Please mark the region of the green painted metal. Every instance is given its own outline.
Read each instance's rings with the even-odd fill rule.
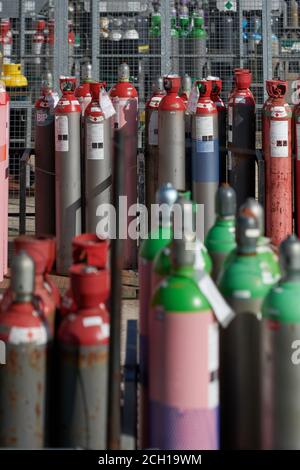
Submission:
[[[195,274],[193,267],[182,267],[171,270],[172,272],[157,288],[153,296],[152,305],[154,307],[162,306],[165,312],[176,312],[181,313],[188,312],[186,313],[205,311],[211,308],[205,296],[201,292],[195,279],[194,280]]]
[[[299,300],[300,286],[300,281],[286,281],[282,280],[275,286],[271,289],[263,303],[262,311],[263,318],[286,323],[300,324],[300,304]]]
[[[149,261],[153,261],[157,253],[166,246],[170,243],[172,236],[172,229],[171,225],[165,227],[160,226],[156,229],[150,233],[149,237],[142,241],[140,249],[140,257],[145,259]]]
[[[221,218],[217,218],[215,224],[209,231],[206,237],[205,241],[205,245],[209,253],[229,253],[236,247],[235,234],[235,218],[226,218],[228,219]]]

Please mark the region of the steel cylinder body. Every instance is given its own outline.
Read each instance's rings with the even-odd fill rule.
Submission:
[[[158,177],[159,159],[158,136],[158,107],[165,93],[160,91],[153,94],[146,104],[145,109],[145,172],[146,182],[145,180],[146,188],[146,204],[148,211],[151,208],[151,204],[155,204],[155,195],[158,188]]]
[[[214,320],[213,314],[206,299],[200,291],[194,279],[176,273],[167,279],[165,283],[159,287],[154,294],[151,318],[155,335],[155,348],[150,350],[150,446],[161,449],[217,449],[219,444],[218,439],[218,328]]]
[[[55,235],[55,141],[54,118],[54,109],[58,101],[58,96],[50,89],[43,92],[41,96],[37,101],[35,105],[35,115],[36,119],[35,134],[35,209],[36,213],[35,222],[35,230],[37,236],[48,235]]]
[[[185,114],[186,108],[182,99],[177,95],[180,87],[180,77],[174,76],[166,76],[164,79],[164,85],[167,93],[160,102],[158,114],[158,135],[159,157],[159,162],[158,179],[159,185],[170,182],[177,190],[184,191],[186,186],[185,179]]]
[[[227,182],[227,178],[226,147],[227,140],[226,131],[226,125],[227,113],[226,106],[220,95],[222,88],[222,81],[218,79],[212,79],[212,89],[211,98],[217,108],[218,114],[218,132],[220,152],[219,163],[219,182],[222,183]]]
[[[43,448],[45,444],[45,405],[46,383],[46,352],[47,334],[46,329],[34,306],[31,302],[12,304],[6,312],[0,315],[0,340],[6,343],[6,364],[0,366],[0,447],[35,449]]]
[[[109,318],[108,313],[103,303],[107,298],[109,290],[109,276],[107,271],[94,269],[88,272],[83,265],[76,265],[71,268],[71,280],[76,301],[79,306],[76,313],[65,318],[60,326],[58,335],[60,358],[60,445],[64,447],[79,447],[87,449],[106,449],[107,385],[107,376],[109,333]]]
[[[212,83],[209,81],[199,81],[198,83],[200,94],[197,105],[196,112],[192,118],[192,168],[193,190],[193,198],[196,203],[204,205],[204,230],[205,236],[213,225],[215,220],[215,197],[219,183],[219,150],[218,127],[218,112],[216,106],[210,99]]]
[[[251,84],[251,76],[250,72],[240,71],[235,74],[236,86],[229,98],[228,105],[228,183],[235,189],[237,196],[237,208],[243,203],[247,197],[255,197],[255,100],[249,88]]]
[[[71,250],[71,244],[72,238],[81,232],[81,171],[80,148],[80,124],[81,108],[74,94],[73,90],[75,83],[73,79],[62,79],[61,83],[63,94],[55,109],[55,171],[56,193],[56,223],[57,245],[57,255],[56,266],[58,274],[67,274],[72,261]]]
[[[9,96],[5,89],[4,83],[0,81],[0,196],[1,200],[0,217],[0,282],[3,278],[3,276],[7,271],[8,236],[8,193],[9,189],[8,184],[9,154]]]
[[[263,150],[265,162],[265,180],[266,212],[266,235],[271,239],[273,244],[278,245],[287,235],[291,234],[293,229],[292,224],[292,146],[291,142],[292,130],[292,119],[291,110],[284,98],[288,83],[279,81],[267,81],[267,89],[269,97],[263,108]]]
[[[126,171],[124,176],[125,180],[125,192],[124,194],[127,198],[127,208],[137,203],[137,154],[138,110],[138,95],[134,86],[127,80],[125,81],[120,81],[109,91],[111,99],[116,111],[114,118],[114,127],[115,131],[121,131],[124,137],[124,142],[123,157],[125,160],[125,165]],[[125,242],[125,269],[135,268],[137,265],[137,247],[136,240],[132,240],[128,236]],[[127,227],[135,217],[126,215],[125,220],[127,220]]]
[[[300,104],[294,105],[293,116],[294,145],[295,153],[295,191],[294,189],[295,194],[294,198],[295,202],[296,222],[296,232],[299,237],[300,233]]]
[[[221,448],[239,450],[246,449],[260,449],[260,372],[259,367],[261,354],[260,347],[260,322],[259,317],[263,300],[271,286],[270,284],[264,284],[261,270],[259,264],[259,260],[255,254],[251,256],[240,256],[236,254],[229,265],[225,268],[219,283],[220,291],[234,311],[236,316],[227,328],[222,330],[220,338],[221,416]]]
[[[231,252],[236,246],[235,239],[235,217],[219,217],[213,227],[209,231],[205,240],[205,245],[212,260],[212,264],[213,268],[212,273],[212,277],[215,282],[217,281],[222,270],[226,259]]]
[[[89,232],[96,233],[97,221],[98,223],[97,209],[103,204],[110,204],[111,200],[111,183],[112,161],[112,132],[110,119],[106,119],[101,108],[101,102],[99,105],[99,98],[101,83],[90,85],[96,89],[99,87],[97,101],[95,96],[86,109],[84,117],[85,153],[84,151],[85,171],[85,229]]]

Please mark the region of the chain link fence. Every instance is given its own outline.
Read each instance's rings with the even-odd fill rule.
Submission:
[[[194,79],[209,75],[218,76],[223,80],[222,96],[225,102],[232,87],[233,69],[237,67],[249,68],[253,75],[252,89],[257,103],[257,147],[261,145],[261,108],[265,98],[264,81],[273,76],[288,80],[289,84],[288,102],[293,102],[295,94],[295,83],[299,75],[299,3],[295,0],[139,0],[80,0],[76,1],[60,0],[21,0],[13,2],[2,0],[0,4],[0,44],[5,64],[19,63],[28,83],[26,86],[8,86],[11,98],[10,137],[10,215],[9,225],[12,236],[18,232],[20,173],[20,160],[25,148],[34,147],[34,104],[38,96],[42,77],[47,72],[52,72],[56,89],[60,74],[71,74],[81,79],[85,63],[91,63],[94,78],[106,82],[108,90],[116,81],[119,63],[127,62],[130,67],[132,81],[138,90],[140,107],[139,146],[141,155],[143,147],[144,105],[151,92],[152,84],[158,76],[168,73],[188,74]],[[34,196],[34,154],[26,165],[27,231],[34,229]]]

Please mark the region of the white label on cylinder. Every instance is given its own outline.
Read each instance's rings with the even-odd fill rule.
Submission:
[[[47,343],[47,332],[45,326],[35,327],[19,327],[15,326],[11,328],[9,333],[8,342],[12,344],[17,344],[15,345],[31,343],[38,345],[43,345]]]
[[[158,108],[159,105],[162,99],[162,95],[161,97],[152,97],[151,101],[150,102],[150,106],[153,107]]]
[[[251,228],[247,229],[246,229],[245,233],[246,237],[251,238],[258,238],[260,234],[260,233],[259,229],[254,228],[250,229]]]
[[[219,404],[219,382],[218,378],[219,360],[219,331],[217,323],[209,324],[208,333],[208,369],[210,376],[208,395],[208,408],[216,408]]]
[[[97,316],[90,316],[92,317],[87,317],[83,318],[82,323],[83,321],[83,326],[86,327],[94,326],[98,326],[102,325],[103,321],[101,317]]]
[[[198,282],[199,287],[203,293],[207,298],[210,304],[219,323],[224,327],[225,327],[230,323],[234,316],[234,312],[228,304],[220,293],[212,279],[207,274],[202,271],[201,276]]]
[[[228,108],[228,142],[232,143],[232,136],[233,118],[233,108],[234,107],[230,106]]]
[[[69,136],[68,121],[68,117],[66,116],[56,116],[55,119],[55,150],[61,152],[68,152],[69,150]]]
[[[159,146],[158,145],[158,113],[157,111],[153,111],[151,114],[149,122],[148,131],[148,141],[149,145]]]
[[[46,112],[42,110],[37,110],[36,113],[36,120],[37,124],[44,123],[46,121],[47,121],[48,116],[47,112]]]
[[[271,120],[270,127],[270,137],[271,157],[288,157],[289,148],[288,147],[288,121],[279,121]]]
[[[196,119],[196,138],[205,141],[212,141],[213,139],[213,117],[211,116],[197,116]]]
[[[87,155],[87,159],[92,160],[104,160],[104,129],[103,122],[99,122],[97,123],[88,123],[86,127],[86,137]]]
[[[296,156],[297,160],[300,160],[300,123],[296,123],[296,131],[297,147],[297,154]]]
[[[99,101],[102,111],[106,119],[108,119],[114,115],[115,115],[116,111],[108,94],[104,88],[101,88],[100,92]]]
[[[43,42],[39,41],[37,42],[33,42],[32,48],[33,54],[38,55],[42,54],[41,53]]]
[[[243,299],[247,299],[251,298],[251,292],[246,290],[238,290],[233,292],[233,296],[234,298]]]

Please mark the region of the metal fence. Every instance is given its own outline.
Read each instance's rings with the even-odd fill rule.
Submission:
[[[299,75],[300,42],[299,35],[299,3],[295,0],[134,0],[44,0],[20,1],[2,0],[0,4],[0,42],[5,62],[20,63],[29,85],[22,89],[10,88],[11,99],[10,186],[10,211],[19,214],[20,161],[23,150],[34,145],[34,122],[32,109],[39,94],[41,78],[46,71],[52,72],[56,89],[59,75],[73,74],[80,79],[85,62],[91,63],[95,79],[106,81],[108,89],[116,80],[118,65],[125,60],[131,68],[131,79],[139,91],[140,109],[140,147],[143,147],[143,108],[156,76],[170,72],[191,75],[194,79],[209,75],[220,76],[223,81],[223,97],[225,101],[232,86],[233,68],[244,67],[251,69],[253,76],[252,90],[257,100],[257,145],[260,146],[260,110],[265,98],[264,81],[273,76],[289,80],[290,88],[288,99],[292,103],[295,96],[295,81]],[[34,156],[32,156],[26,171],[27,201],[27,212],[34,212]],[[18,220],[10,217],[11,234],[18,231]],[[25,229],[34,231],[33,216]]]

